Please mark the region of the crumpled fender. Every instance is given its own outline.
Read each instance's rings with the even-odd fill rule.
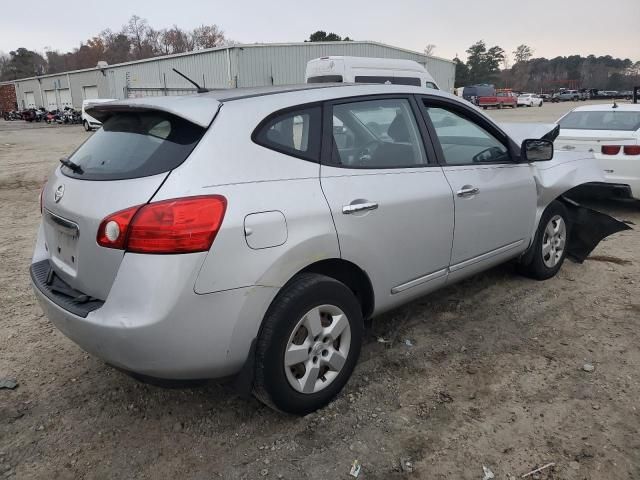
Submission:
[[[585,183],[604,181],[604,176],[593,157],[585,157],[583,152],[556,152],[552,161],[531,164],[536,184],[538,203],[534,230],[531,237],[533,239],[542,215],[544,211],[551,202],[557,199],[563,202],[568,212],[571,229],[567,254],[574,261],[582,263],[602,240],[613,233],[631,229],[630,226],[608,215],[582,205],[567,196],[570,190]],[[533,252],[529,249],[520,260],[525,263],[530,260]]]
[[[629,225],[606,214],[584,206],[562,195],[561,200],[567,209],[571,228],[567,253],[568,257],[577,262],[582,263],[602,240],[610,235],[622,231],[632,229]]]
[[[536,184],[537,196],[537,208],[533,234],[537,229],[541,216],[549,204],[570,190],[580,185],[591,182],[604,181],[603,171],[597,166],[594,156],[587,156],[583,153],[577,152],[555,152],[553,159],[549,161],[532,163],[533,175]]]

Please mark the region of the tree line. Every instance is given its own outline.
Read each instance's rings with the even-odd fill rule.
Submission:
[[[225,37],[224,32],[216,25],[202,25],[191,30],[184,30],[175,25],[170,28],[157,29],[149,25],[146,19],[134,15],[117,32],[107,28],[95,36],[80,43],[79,47],[67,52],[61,52],[57,50],[48,50],[43,54],[23,48],[19,48],[4,55],[0,52],[0,80],[11,80],[38,75],[95,67],[98,61],[104,61],[113,64],[165,55],[221,46],[235,43]]]
[[[453,59],[456,65],[455,87],[485,83],[516,90],[539,92],[555,90],[562,87],[575,89],[580,88],[611,90],[628,90],[640,84],[640,61],[634,62],[630,59],[615,58],[610,55],[602,56],[589,55],[585,57],[580,55],[560,56],[550,59],[542,57],[534,57],[534,50],[526,45],[520,45],[513,52],[513,64],[509,55],[499,46],[488,47],[484,41],[480,40],[466,49],[468,61],[464,62],[457,57]]]

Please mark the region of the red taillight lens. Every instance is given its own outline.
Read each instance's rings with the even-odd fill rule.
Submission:
[[[163,254],[200,252],[209,250],[222,223],[226,209],[226,198],[214,194],[213,196],[200,196],[169,200],[152,203],[139,207],[135,207],[113,214],[102,221],[98,231],[97,244],[107,247],[125,249],[129,252]]]
[[[620,152],[621,148],[621,146],[617,145],[603,145],[601,148],[601,153],[605,155],[616,155]]]
[[[623,147],[624,154],[629,155],[640,155],[640,145],[628,145]]]
[[[101,246],[109,248],[124,249],[129,227],[132,219],[142,206],[135,206],[115,213],[105,218],[101,223],[98,230],[97,239],[97,243]]]

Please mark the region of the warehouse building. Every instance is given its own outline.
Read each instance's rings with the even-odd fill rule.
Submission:
[[[19,108],[36,108],[42,106],[49,110],[67,107],[80,108],[84,99],[101,98],[121,99],[153,95],[175,95],[195,92],[193,86],[174,72],[172,68],[177,69],[207,88],[230,88],[303,83],[306,64],[310,59],[332,55],[405,59],[413,60],[425,66],[442,90],[453,91],[456,64],[451,61],[371,41],[353,41],[349,42],[333,42],[237,45],[189,52],[112,65],[101,62],[94,68],[22,79],[2,84],[14,86],[16,99]]]

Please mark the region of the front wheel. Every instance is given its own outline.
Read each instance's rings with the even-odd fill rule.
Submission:
[[[84,120],[83,123],[84,128],[87,132],[91,131],[91,128],[87,120]]]
[[[565,206],[558,201],[553,201],[544,212],[540,221],[533,245],[533,257],[527,265],[520,264],[520,271],[525,275],[538,280],[544,280],[555,276],[561,267],[566,257],[570,233],[570,226]]]
[[[256,397],[272,408],[294,414],[306,414],[325,406],[340,392],[350,377],[359,356],[363,334],[363,321],[361,307],[352,291],[343,283],[326,276],[315,274],[300,274],[284,287],[268,310],[256,346],[256,366],[253,390]]]

